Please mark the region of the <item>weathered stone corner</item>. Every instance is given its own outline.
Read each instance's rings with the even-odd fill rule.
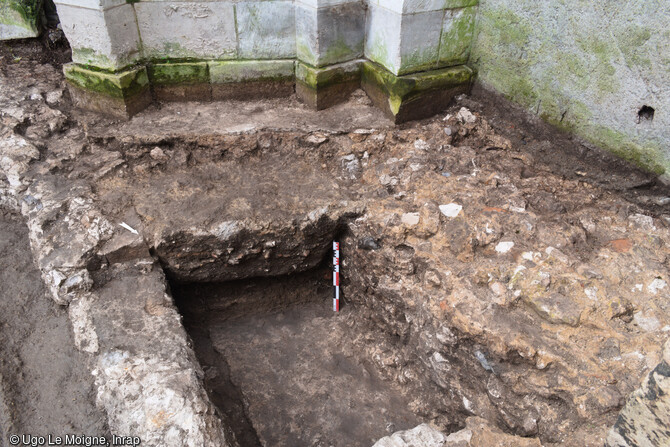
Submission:
[[[39,11],[41,11],[42,4],[42,0],[3,0],[0,4],[0,40],[31,38],[39,36],[40,32],[40,18]]]
[[[362,87],[376,106],[383,110],[387,116],[397,124],[402,122],[429,117],[445,109],[454,96],[469,91],[474,74],[470,68],[464,65],[403,76],[397,76],[375,63],[366,61],[362,65],[361,77]]]
[[[124,119],[128,119],[148,106],[152,102],[147,71],[145,67],[137,67],[114,73],[108,73],[87,69],[73,63],[64,66],[65,77],[68,83],[69,90],[75,104],[84,109],[107,114]]]
[[[346,100],[352,92],[360,87],[360,70],[362,63],[361,59],[321,68],[315,68],[301,62],[296,63],[296,94],[307,105],[317,110],[323,110]]]

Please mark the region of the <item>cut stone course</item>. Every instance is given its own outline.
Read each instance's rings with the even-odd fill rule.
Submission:
[[[300,99],[318,111],[344,101],[360,84],[360,67],[363,56],[375,61],[395,75],[434,69],[449,65],[462,65],[467,62],[472,39],[475,8],[463,8],[467,2],[451,2],[449,6],[411,2],[403,6],[367,4],[360,0],[316,0],[236,2],[216,1],[199,2],[146,1],[127,3],[114,0],[87,2],[80,0],[62,0],[57,3],[65,32],[72,46],[74,63],[85,69],[105,72],[113,76],[128,70],[134,70],[133,64],[146,65],[153,97],[160,101],[211,100],[288,96],[294,89]],[[85,85],[94,84],[97,75],[91,74],[92,82],[79,82],[80,90],[75,93],[77,103],[88,109],[129,117],[148,104],[145,95],[134,100],[126,95],[126,106],[110,107],[104,93],[93,89],[87,93]],[[446,106],[451,94],[447,93],[432,102],[431,110]],[[288,63],[295,61],[295,73],[288,74]],[[404,119],[422,118],[425,114],[412,117],[409,111]],[[214,75],[204,73],[208,64]],[[226,60],[240,65],[225,65]],[[240,83],[239,89],[228,84]]]

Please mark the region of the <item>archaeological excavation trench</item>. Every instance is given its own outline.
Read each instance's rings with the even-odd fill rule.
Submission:
[[[225,283],[173,285],[172,290],[184,318],[184,323],[194,342],[194,348],[205,373],[205,386],[211,398],[234,430],[242,446],[278,445],[307,446],[329,445],[340,446],[370,446],[378,439],[395,431],[413,428],[421,421],[409,409],[410,396],[405,396],[397,385],[386,380],[363,348],[374,336],[368,334],[374,329],[356,319],[354,305],[337,314],[333,314],[331,300],[332,292],[328,286],[329,270],[319,269],[285,277],[243,280]]]
[[[77,159],[63,159],[54,168],[78,182],[92,181],[97,210],[111,222],[124,223],[138,234],[121,227],[85,261],[99,302],[71,304],[79,328],[87,324],[76,312],[88,312],[98,335],[98,385],[113,425],[123,427],[137,410],[127,403],[130,395],[142,410],[154,391],[139,392],[117,379],[118,371],[137,371],[145,361],[132,356],[139,351],[149,365],[159,354],[170,360],[163,367],[176,379],[155,389],[198,397],[193,406],[210,427],[221,426],[230,446],[370,446],[383,437],[427,422],[447,434],[482,423],[498,438],[508,436],[520,445],[577,445],[598,446],[629,394],[639,386],[644,362],[655,363],[659,352],[647,349],[648,361],[637,355],[647,346],[661,346],[664,330],[647,322],[664,321],[664,225],[629,205],[617,194],[550,173],[495,132],[481,115],[472,123],[459,122],[457,106],[445,117],[437,117],[416,127],[343,130],[292,129],[215,132],[216,120],[203,118],[198,133],[188,129],[189,124],[165,120],[149,130],[135,122],[96,130]],[[335,238],[342,243],[342,312],[333,313],[329,249]],[[618,183],[645,184],[643,173],[622,171]],[[591,298],[610,290],[631,292],[614,300]],[[41,227],[69,234],[56,217]],[[635,297],[636,283],[649,290],[647,303]],[[52,181],[47,178],[36,187],[36,197]],[[66,212],[76,212],[82,206],[73,201]],[[624,238],[639,251],[620,247]],[[144,315],[141,324],[127,306]],[[619,272],[626,277],[619,280],[604,272]],[[192,388],[181,390],[187,373]],[[378,119],[356,112],[355,119]],[[446,121],[454,135],[442,131]]]
[[[430,375],[413,377],[412,384],[395,374],[408,374],[412,369],[409,363],[417,361],[418,346],[398,334],[397,326],[386,324],[372,313],[385,313],[373,292],[370,297],[347,299],[340,312],[333,313],[330,259],[327,252],[323,262],[307,271],[286,275],[257,277],[221,282],[189,282],[171,281],[171,291],[204,373],[204,386],[224,423],[231,428],[241,447],[262,446],[370,446],[383,437],[433,419],[437,413],[448,413],[449,426],[456,428],[464,422],[466,412],[456,410],[461,404],[434,398],[442,392]],[[452,358],[434,357],[434,365],[451,377],[441,377],[442,382],[467,382],[486,373],[485,367],[490,367],[482,351],[474,350],[476,360],[464,365],[447,366]],[[345,272],[365,268],[348,263]],[[258,245],[267,245],[267,241],[253,241]],[[415,349],[417,354],[402,358]],[[329,233],[323,239],[332,239],[334,235]],[[346,300],[349,288],[344,286]]]
[[[51,297],[72,326],[72,342],[81,353],[81,370],[89,374],[88,408],[99,408],[99,425],[105,433],[141,436],[144,445],[187,446],[371,446],[384,437],[427,423],[442,447],[555,446],[601,447],[607,437],[628,436],[650,394],[645,387],[666,383],[670,318],[668,189],[653,176],[538,122],[487,91],[460,96],[441,114],[421,121],[394,126],[360,89],[340,104],[316,113],[292,98],[239,102],[197,102],[154,104],[129,121],[120,122],[73,110],[66,101],[59,110],[24,93],[39,76],[18,63],[2,68],[26,86],[0,91],[12,115],[3,115],[2,203],[24,216],[34,258]],[[332,312],[331,241],[341,242],[343,310]],[[41,65],[29,65],[59,83],[62,75]]]
[[[402,215],[401,222],[393,223],[368,198],[369,191],[352,189],[351,176],[364,176],[359,167],[351,171],[351,156],[325,170],[313,157],[328,159],[340,143],[336,135],[318,153],[299,150],[306,137],[296,136],[298,143],[263,143],[269,135],[262,133],[227,140],[216,137],[161,142],[162,150],[134,147],[125,150],[135,158],[128,165],[135,173],[145,169],[143,177],[116,175],[102,179],[97,190],[104,208],[110,215],[132,202],[135,215],[125,213],[123,219],[146,234],[156,235],[147,241],[151,252],[161,263],[202,371],[204,387],[221,420],[241,446],[369,446],[382,437],[429,421],[448,433],[463,428],[468,417],[478,413],[513,435],[542,438],[555,443],[564,436],[565,426],[580,426],[568,392],[525,387],[525,380],[541,373],[541,381],[561,381],[557,367],[544,374],[536,355],[521,354],[521,347],[495,346],[500,340],[460,326],[461,309],[450,312],[444,297],[461,297],[467,312],[476,312],[493,331],[537,333],[538,318],[512,306],[509,313],[497,308],[486,310],[469,301],[482,273],[466,269],[461,274],[463,283],[453,282],[423,252],[448,246],[447,265],[458,262],[458,251],[468,250],[462,239],[463,225],[426,209]],[[341,269],[344,303],[341,313],[332,312],[331,241],[342,241],[343,262]],[[386,190],[375,203],[393,206],[398,200]],[[292,142],[291,134],[274,134],[273,141]],[[426,163],[426,155],[421,153],[408,164]],[[382,162],[375,174],[382,176],[389,162]],[[187,159],[186,166],[172,165],[179,159]],[[432,239],[434,248],[419,241]],[[153,170],[146,166],[162,160]],[[398,159],[390,157],[391,169]],[[301,183],[286,180],[300,177]]]

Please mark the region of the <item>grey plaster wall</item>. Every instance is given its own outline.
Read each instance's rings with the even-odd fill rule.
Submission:
[[[484,85],[500,92],[551,123],[578,134],[586,139],[652,171],[670,174],[670,0],[481,0],[470,64],[478,70],[478,79]],[[653,121],[648,114],[637,115],[644,105],[654,109]]]

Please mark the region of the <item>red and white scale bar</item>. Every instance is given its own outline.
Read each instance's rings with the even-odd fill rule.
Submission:
[[[333,311],[338,312],[340,299],[339,293],[340,277],[339,273],[340,271],[340,246],[339,242],[333,241],[333,282],[334,290],[333,307]]]

